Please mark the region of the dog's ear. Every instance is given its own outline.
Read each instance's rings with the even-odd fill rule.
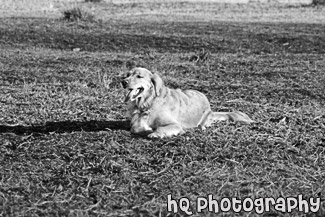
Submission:
[[[154,86],[155,92],[157,97],[158,96],[159,96],[164,85],[164,84],[161,78],[158,74],[154,74],[151,76],[151,80]]]

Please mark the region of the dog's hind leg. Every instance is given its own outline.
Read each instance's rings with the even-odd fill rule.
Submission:
[[[200,128],[205,129],[206,127],[210,127],[213,123],[220,121],[225,121],[230,120],[228,121],[247,123],[245,124],[253,123],[254,121],[250,119],[247,115],[243,113],[238,111],[230,112],[214,112],[210,111],[205,117],[206,118],[202,118],[202,119],[198,125]]]

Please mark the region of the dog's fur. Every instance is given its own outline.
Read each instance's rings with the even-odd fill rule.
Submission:
[[[182,133],[188,128],[199,127],[204,128],[209,126],[215,122],[224,120],[237,121],[248,123],[254,122],[245,114],[237,111],[231,112],[211,112],[210,103],[204,94],[194,90],[188,90],[172,89],[165,86],[160,76],[152,73],[148,70],[144,68],[134,68],[123,77],[122,84],[124,88],[128,90],[124,101],[129,103],[128,111],[128,115],[131,119],[131,132],[137,134],[144,134],[151,138],[156,137],[168,137]]]

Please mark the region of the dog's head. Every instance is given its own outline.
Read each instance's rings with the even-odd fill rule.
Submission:
[[[135,101],[138,106],[142,102],[146,101],[150,98],[152,98],[155,96],[159,96],[163,87],[163,82],[159,75],[151,73],[150,71],[144,68],[142,68],[138,67],[133,69],[126,74],[123,78],[121,82],[123,86],[124,89],[128,89],[125,98],[125,102],[130,101]]]

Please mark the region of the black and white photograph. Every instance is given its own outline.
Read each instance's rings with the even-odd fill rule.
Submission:
[[[0,0],[0,216],[11,217],[65,216],[70,217],[154,217],[206,216],[281,217],[325,217],[325,0]]]

